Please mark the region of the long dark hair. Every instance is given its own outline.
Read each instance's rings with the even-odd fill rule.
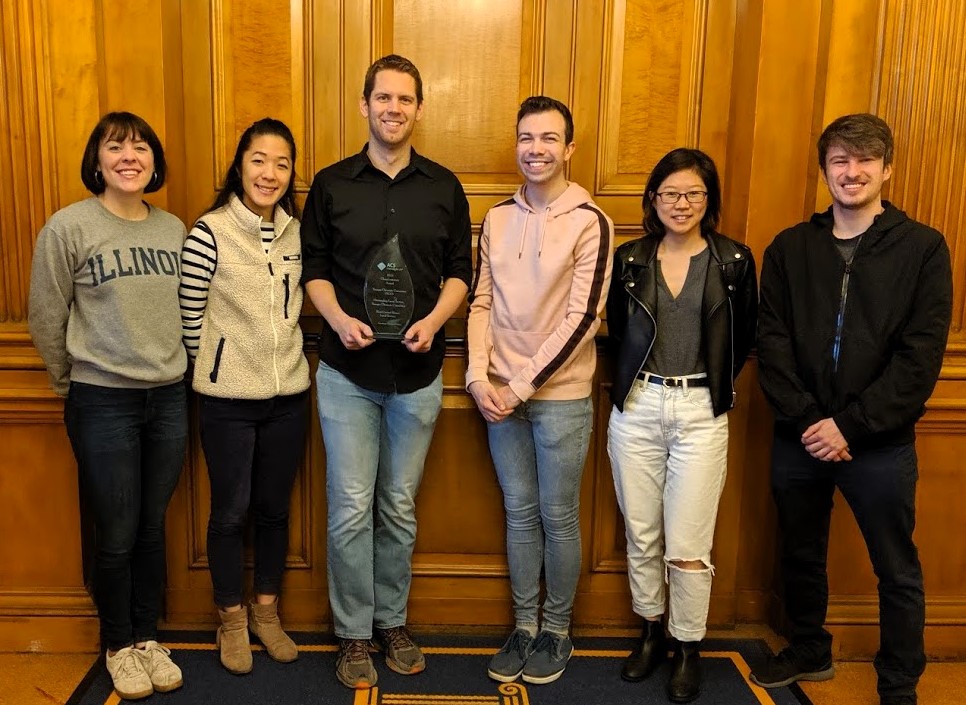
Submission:
[[[714,163],[710,156],[698,149],[678,148],[666,154],[656,165],[650,175],[642,198],[643,214],[643,227],[646,235],[663,236],[665,232],[664,224],[660,221],[653,201],[660,185],[673,174],[685,170],[693,170],[701,177],[708,193],[706,211],[701,221],[702,234],[713,232],[719,223],[721,208],[721,191],[718,173]]]
[[[250,125],[241,136],[232,162],[225,176],[222,187],[206,212],[220,208],[228,203],[233,194],[242,200],[244,194],[241,176],[243,154],[250,148],[255,137],[266,135],[278,136],[287,142],[291,152],[291,177],[288,187],[278,203],[288,214],[296,218],[301,216],[295,197],[295,172],[296,146],[291,130],[281,121],[271,118],[263,118]]]

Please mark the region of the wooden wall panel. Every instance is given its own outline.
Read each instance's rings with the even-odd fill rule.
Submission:
[[[722,77],[729,79],[735,36],[733,3],[710,0],[665,1],[643,0],[607,0],[603,2],[578,3],[578,26],[576,42],[577,78],[573,100],[579,147],[572,160],[572,178],[590,190],[597,202],[609,212],[620,233],[636,234],[640,229],[642,192],[652,167],[667,151],[680,146],[700,147],[712,154],[723,173],[728,159],[724,148],[731,92],[722,86]]]
[[[958,0],[944,0],[924,4],[892,1],[885,3],[881,67],[876,110],[893,128],[896,138],[896,151],[889,196],[913,217],[937,228],[946,235],[953,257],[954,305],[951,346],[961,365],[966,359],[966,332],[963,327],[966,304],[966,174],[962,167],[966,154],[966,122],[962,118],[966,105],[966,37],[961,30],[966,24],[966,6]]]
[[[501,186],[500,193],[512,188],[517,179],[514,155],[515,135],[513,127],[516,111],[522,99],[540,91],[540,69],[543,64],[540,20],[546,3],[535,0],[492,0],[486,3],[453,3],[446,0],[393,0],[391,44],[384,42],[382,52],[394,51],[414,60],[423,78],[425,100],[422,120],[416,131],[416,148],[454,171],[469,188],[479,194],[484,184]],[[475,116],[470,130],[464,122],[467,115]]]
[[[32,536],[5,541],[0,548],[0,649],[93,648],[97,638],[93,607],[83,585],[76,473],[60,420],[62,405],[47,389],[46,375],[27,338],[24,317],[32,242],[47,215],[86,194],[77,173],[88,131],[104,111],[124,108],[145,116],[163,138],[169,162],[169,185],[150,199],[190,222],[211,202],[244,127],[266,114],[285,120],[296,135],[298,189],[304,193],[317,169],[360,150],[368,130],[359,108],[364,72],[373,59],[393,50],[413,58],[425,77],[426,109],[417,131],[417,148],[457,172],[466,187],[476,227],[489,207],[519,184],[513,157],[515,113],[520,100],[538,91],[568,101],[575,115],[577,148],[569,172],[615,220],[621,242],[640,233],[640,194],[654,162],[673,146],[698,146],[713,155],[722,174],[725,198],[722,230],[750,244],[758,259],[774,234],[828,204],[815,159],[815,140],[827,121],[847,112],[874,110],[894,124],[898,148],[891,197],[911,214],[944,230],[954,254],[957,316],[944,371],[920,432],[919,528],[927,590],[927,646],[931,654],[963,655],[966,602],[966,542],[947,530],[957,521],[966,410],[964,187],[959,161],[966,148],[962,113],[966,45],[956,29],[966,23],[966,9],[955,0],[924,4],[885,0],[773,3],[762,0],[496,0],[454,3],[441,0],[155,0],[55,0],[30,4],[0,0],[0,433],[0,493],[22,507],[0,518],[5,538],[26,521]],[[464,350],[454,343],[444,364],[444,402],[416,511],[419,523],[410,614],[412,624],[511,625],[501,496],[488,453],[485,426],[463,388]],[[758,389],[754,359],[738,380],[739,405],[730,417],[729,473],[718,518],[711,623],[773,620],[781,601],[776,581],[776,521],[769,488],[770,412]],[[584,564],[574,612],[577,628],[634,626],[625,572],[624,537],[606,455],[609,371],[603,356],[594,390],[594,433],[581,491]],[[325,458],[314,405],[305,461],[295,487],[282,609],[288,624],[304,629],[328,629],[325,547]],[[168,516],[167,624],[210,626],[214,620],[205,544],[209,496],[203,458],[196,432]],[[875,582],[853,520],[840,501],[834,515],[829,622],[841,654],[868,655],[876,648]],[[320,322],[309,312],[302,325],[314,333]],[[306,344],[313,368],[318,359],[311,336]]]

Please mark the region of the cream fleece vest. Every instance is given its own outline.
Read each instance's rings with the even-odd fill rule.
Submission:
[[[193,378],[194,391],[221,398],[262,399],[299,393],[310,387],[309,368],[303,352],[303,339],[299,323],[303,294],[300,284],[302,266],[299,221],[275,207],[275,237],[266,256],[261,240],[260,219],[234,196],[226,206],[203,216],[201,220],[211,231],[217,248],[217,266],[210,285]]]

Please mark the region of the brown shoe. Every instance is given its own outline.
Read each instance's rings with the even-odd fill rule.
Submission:
[[[248,631],[248,615],[245,609],[229,612],[218,609],[222,624],[218,629],[216,635],[216,645],[220,651],[220,660],[223,666],[230,672],[237,675],[248,674],[252,669],[253,663]]]
[[[276,661],[284,663],[288,663],[296,660],[298,656],[298,650],[296,644],[282,629],[277,611],[277,600],[270,604],[259,604],[254,602],[250,604],[250,612],[249,629],[262,643],[270,657]]]
[[[377,673],[369,653],[370,640],[350,639],[340,639],[340,649],[336,664],[336,674],[339,681],[345,686],[355,689],[367,689],[373,687],[377,681]]]
[[[419,647],[413,640],[405,626],[391,628],[385,629],[376,628],[377,641],[386,655],[386,663],[392,670],[404,675],[412,675],[422,672],[426,668],[425,658]]]

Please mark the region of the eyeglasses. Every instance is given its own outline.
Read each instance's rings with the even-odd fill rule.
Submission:
[[[671,205],[676,204],[682,196],[688,203],[700,203],[705,201],[707,197],[707,192],[701,191],[690,191],[685,193],[681,193],[673,191],[665,191],[656,194],[664,204]]]

